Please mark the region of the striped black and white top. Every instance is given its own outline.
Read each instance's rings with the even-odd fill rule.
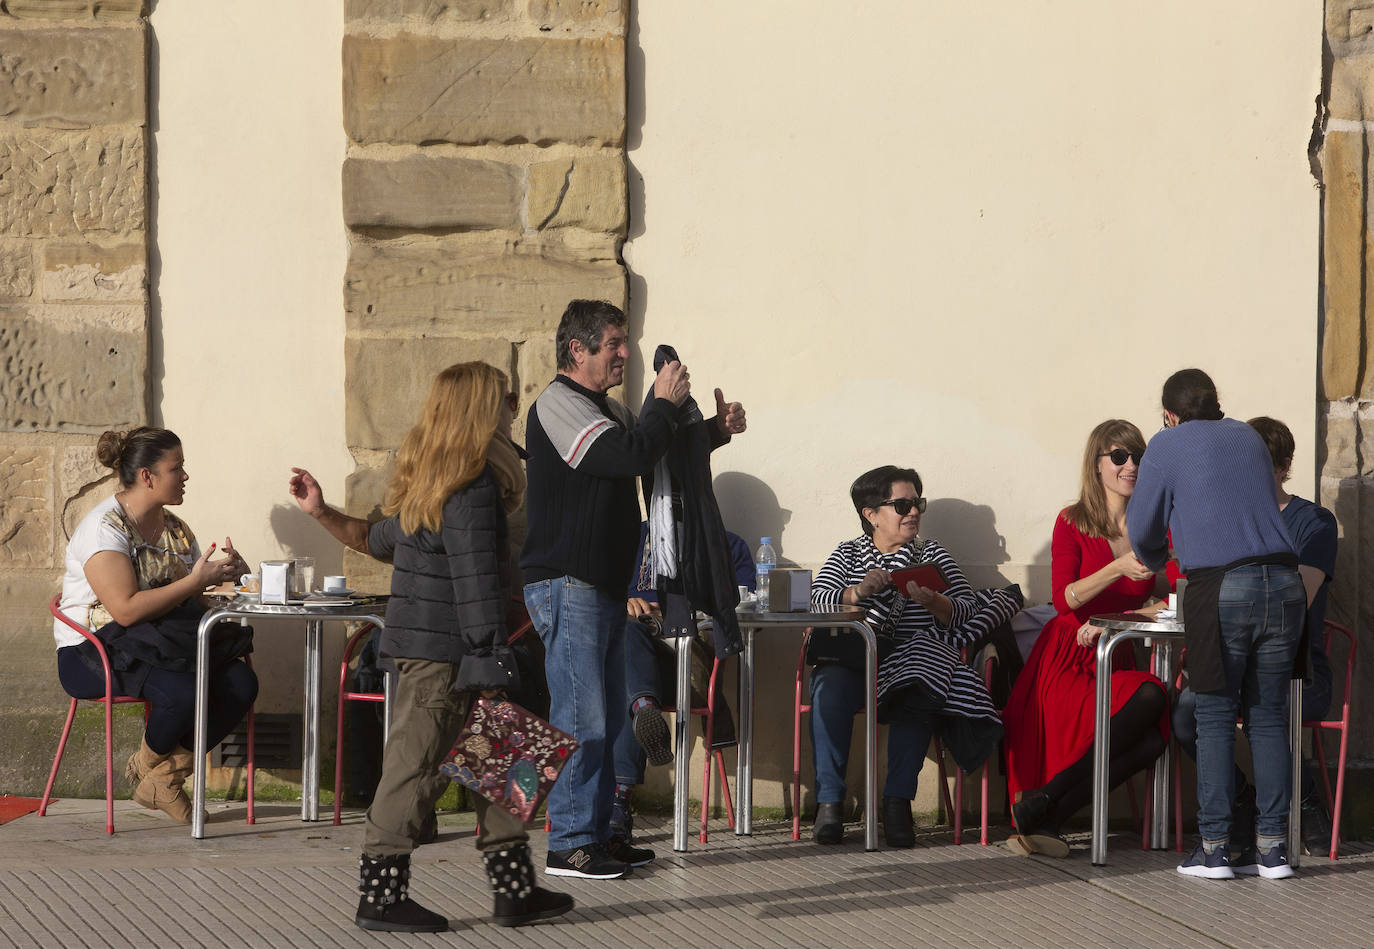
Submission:
[[[894,571],[926,562],[935,562],[951,584],[944,592],[953,606],[950,625],[941,625],[933,614],[892,587],[859,601],[873,630],[892,636],[897,646],[881,663],[878,672],[879,702],[918,682],[946,701],[942,714],[1001,720],[979,675],[960,659],[959,648],[980,640],[987,630],[978,598],[949,552],[936,542],[919,538],[893,552],[881,553],[867,535],[840,544],[818,572],[812,591],[816,604],[838,604],[845,588],[860,583],[870,569]]]

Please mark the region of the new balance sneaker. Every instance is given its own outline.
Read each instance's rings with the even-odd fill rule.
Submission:
[[[1205,852],[1203,844],[1199,842],[1193,852],[1177,868],[1178,872],[1185,875],[1210,879],[1229,879],[1235,876],[1231,864],[1228,844],[1221,844],[1210,854]]]
[[[1281,879],[1293,876],[1294,872],[1288,861],[1286,843],[1280,843],[1265,851],[1260,851],[1252,844],[1239,854],[1232,867],[1235,874],[1248,875],[1256,875],[1269,879]]]
[[[654,850],[647,848],[633,847],[628,837],[619,835],[612,835],[604,845],[605,852],[612,858],[627,864],[632,867],[642,867],[652,861],[655,857]]]
[[[633,873],[630,865],[611,856],[599,845],[594,844],[565,850],[549,850],[546,860],[546,875],[573,877],[598,880],[623,878]]]

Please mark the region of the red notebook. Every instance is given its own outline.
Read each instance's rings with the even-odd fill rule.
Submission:
[[[528,822],[557,779],[578,744],[574,738],[512,702],[482,698],[474,702],[465,726],[439,771],[524,821]]]
[[[907,589],[907,582],[914,581],[919,585],[938,592],[944,591],[951,585],[936,563],[928,562],[892,572],[893,582],[903,595],[909,595]]]

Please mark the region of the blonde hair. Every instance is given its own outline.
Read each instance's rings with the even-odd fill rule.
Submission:
[[[1098,467],[1099,456],[1110,451],[1115,444],[1131,452],[1144,453],[1145,441],[1139,429],[1131,422],[1119,419],[1109,419],[1097,425],[1089,435],[1082,462],[1079,499],[1064,511],[1064,517],[1081,532],[1090,537],[1112,539],[1119,535],[1108,515],[1106,498]]]
[[[386,515],[399,514],[402,529],[411,535],[423,528],[437,532],[442,526],[443,507],[450,496],[473,482],[487,466],[489,453],[514,454],[510,441],[497,433],[502,405],[508,390],[506,374],[488,364],[476,361],[456,364],[441,371],[432,384],[417,423],[409,430],[400,447],[382,510]],[[495,465],[508,511],[523,496],[524,478],[518,464]]]

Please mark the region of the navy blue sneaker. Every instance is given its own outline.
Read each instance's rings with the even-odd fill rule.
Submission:
[[[1232,868],[1235,874],[1256,875],[1270,879],[1281,879],[1293,876],[1294,872],[1288,861],[1286,843],[1280,843],[1261,853],[1253,844],[1239,854]]]
[[[1235,875],[1232,869],[1228,844],[1221,844],[1210,854],[1205,852],[1203,845],[1200,841],[1192,854],[1177,867],[1178,872],[1185,875],[1209,879],[1231,879]]]

